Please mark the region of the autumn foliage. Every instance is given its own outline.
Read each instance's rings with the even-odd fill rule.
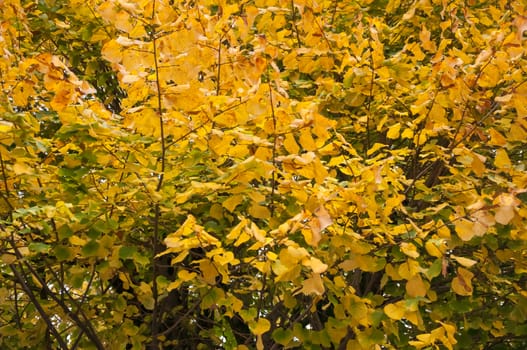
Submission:
[[[527,348],[527,33],[527,6],[524,1],[398,0],[329,1],[295,0],[36,0],[0,0],[0,345],[1,349],[523,349]]]

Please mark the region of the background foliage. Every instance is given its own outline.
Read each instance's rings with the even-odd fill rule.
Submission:
[[[115,0],[0,0],[0,183],[0,273],[0,344],[3,349],[197,349],[282,349],[524,349],[527,345],[526,185],[527,119],[526,49],[527,11],[523,1],[393,0],[366,1],[255,0],[239,1]]]

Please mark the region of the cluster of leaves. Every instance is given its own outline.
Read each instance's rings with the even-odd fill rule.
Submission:
[[[161,0],[0,0],[0,83],[0,216],[0,345],[4,348],[188,349],[205,348],[407,349],[525,348],[527,344],[527,244],[527,173],[524,155],[527,150],[526,6],[519,1],[366,0],[362,1],[228,0],[169,1]]]

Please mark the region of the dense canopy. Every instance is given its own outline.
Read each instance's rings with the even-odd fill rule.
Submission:
[[[0,348],[5,349],[500,349],[527,349],[527,33],[527,4],[516,0],[317,0],[0,0]]]

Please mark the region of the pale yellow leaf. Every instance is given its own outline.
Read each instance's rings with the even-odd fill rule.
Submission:
[[[18,162],[13,165],[13,170],[16,175],[28,175],[33,173],[34,171],[28,164],[20,162]]]
[[[500,206],[495,212],[495,217],[494,215],[496,222],[497,222],[504,225],[508,224],[514,217],[515,215],[515,211],[513,206]]]
[[[468,258],[456,256],[452,254],[452,255],[449,256],[461,265],[468,268],[476,264],[478,262],[476,261]]]
[[[318,274],[322,273],[326,271],[328,267],[328,265],[323,263],[322,261],[317,258],[313,257],[309,257],[311,258],[303,265],[310,266],[313,272]]]
[[[416,258],[420,255],[416,247],[413,243],[402,242],[400,246],[402,252],[406,255],[410,257],[415,259]]]

